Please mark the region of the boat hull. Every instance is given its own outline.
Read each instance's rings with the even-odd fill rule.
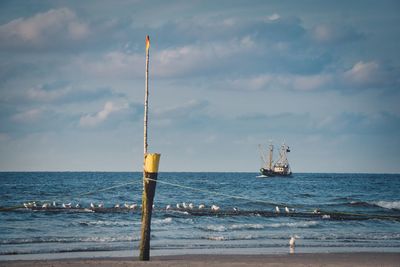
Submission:
[[[261,168],[260,171],[261,174],[268,177],[282,176],[286,177],[284,176],[290,176],[292,175],[291,171],[286,171],[278,172],[271,170],[263,168]]]

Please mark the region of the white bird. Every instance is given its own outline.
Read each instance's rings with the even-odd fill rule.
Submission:
[[[115,204],[114,208],[120,208],[120,204]]]
[[[193,203],[191,203],[188,205],[190,209],[193,209],[194,207]]]
[[[280,210],[278,206],[276,206],[275,209],[276,213],[280,213]]]
[[[90,206],[93,210],[95,207],[96,206],[92,203],[90,203]]]
[[[205,205],[204,204],[200,204],[198,208],[200,209],[204,209],[205,207]]]
[[[103,205],[105,204],[102,203],[98,204],[99,209],[100,208],[103,208],[105,206]]]
[[[167,205],[166,207],[166,211],[167,210],[171,209],[171,205]]]
[[[53,207],[56,207],[56,203],[57,202],[53,201]]]
[[[240,210],[239,209],[235,207],[232,209],[236,212]]]
[[[124,203],[124,207],[129,209],[130,207],[130,205],[126,203]]]
[[[177,203],[176,206],[177,209],[180,209],[181,207],[179,203]]]
[[[68,204],[63,203],[62,206],[64,208],[71,208],[71,203],[66,203]]]
[[[290,213],[290,211],[288,207],[285,207],[285,211],[286,213]]]
[[[182,204],[182,205],[184,209],[187,209],[188,206],[187,205],[184,201]]]
[[[80,208],[81,206],[78,202],[75,206],[75,208]]]
[[[24,207],[28,209],[29,207],[29,203],[23,203]]]
[[[290,248],[294,248],[295,246],[295,240],[296,240],[294,236],[292,236],[289,242]]]
[[[322,216],[322,219],[330,219],[331,218],[330,215],[326,215],[326,214]]]
[[[221,208],[219,206],[213,205],[211,207],[212,212],[213,211],[217,211]]]
[[[129,208],[134,210],[135,209],[137,208],[137,204],[133,203],[135,204],[129,205]]]
[[[313,212],[313,214],[320,214],[320,210],[319,209],[315,209]]]
[[[48,203],[44,203],[42,206],[42,208],[46,209],[47,207],[48,209],[49,205]]]

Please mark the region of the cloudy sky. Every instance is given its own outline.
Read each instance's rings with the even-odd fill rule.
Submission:
[[[0,1],[0,170],[30,170],[139,171],[142,165],[143,149],[143,112],[145,57],[145,35],[150,34],[150,106],[149,151],[162,153],[160,171],[258,171],[260,164],[258,145],[273,141],[278,145],[285,141],[293,149],[288,158],[294,172],[400,172],[400,11],[400,1],[128,1],[5,1]]]

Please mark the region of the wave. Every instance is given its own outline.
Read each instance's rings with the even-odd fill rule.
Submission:
[[[164,219],[157,219],[152,221],[153,224],[167,224],[172,223],[172,220],[174,220],[170,217],[168,217]]]
[[[138,238],[134,238],[130,236],[121,236],[117,237],[44,237],[22,238],[18,238],[6,239],[0,240],[0,244],[5,245],[13,245],[26,244],[47,243],[68,243],[91,242],[99,243],[116,242],[125,242],[138,241]]]
[[[85,226],[132,226],[133,224],[133,222],[127,222],[129,221],[124,222],[118,221],[86,221],[88,222],[83,221],[78,223],[80,224],[78,225]]]
[[[396,210],[400,210],[400,201],[373,201],[369,202],[359,201],[351,201],[349,204],[352,206],[371,207],[378,207],[386,209]]]
[[[208,231],[217,232],[225,232],[235,230],[256,230],[268,228],[280,228],[284,227],[297,228],[310,228],[319,225],[319,222],[315,221],[299,221],[301,222],[283,223],[259,224],[244,224],[222,225],[209,225],[205,227],[200,227],[200,229]]]
[[[380,207],[387,209],[400,210],[400,201],[376,201],[371,203],[373,204]]]

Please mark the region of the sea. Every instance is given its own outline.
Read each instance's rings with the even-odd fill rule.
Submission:
[[[196,172],[159,172],[151,224],[151,255],[198,254],[259,254],[325,252],[400,252],[400,174],[348,174],[326,173],[295,173],[290,177],[260,177],[258,173]],[[138,256],[141,224],[142,173],[138,172],[0,172],[0,260],[82,257]],[[296,239],[295,248],[291,250],[288,243],[292,236]],[[214,204],[219,210],[210,209]]]

